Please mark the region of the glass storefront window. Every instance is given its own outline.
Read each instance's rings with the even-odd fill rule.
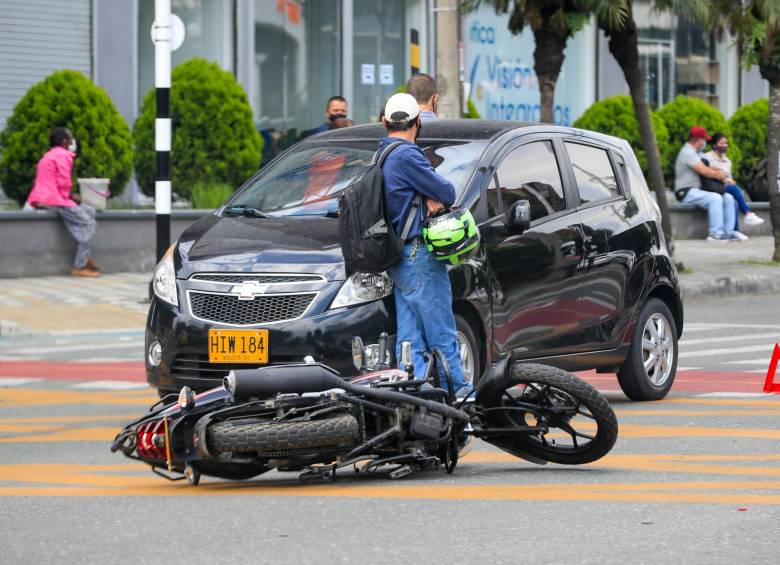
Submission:
[[[325,105],[329,97],[341,94],[341,2],[337,0],[255,0],[254,44],[255,50],[252,74],[256,122],[266,142],[265,156],[270,156],[294,143],[303,131],[319,126],[324,120]]]
[[[405,37],[407,2],[378,0],[362,0],[354,2],[353,77],[353,100],[349,101],[351,105],[351,113],[356,124],[377,121],[379,113],[385,102],[406,79],[405,56],[407,48]]]
[[[659,107],[680,95],[698,97],[715,106],[719,106],[718,88],[720,63],[718,56],[717,43],[712,33],[706,31],[696,23],[666,13],[652,11],[647,1],[637,1],[635,10],[639,35],[640,64],[643,72],[647,97],[652,107]]]
[[[216,62],[223,68],[232,71],[234,50],[233,43],[233,2],[206,0],[172,0],[172,13],[178,15],[183,21],[186,33],[184,42],[172,55],[172,67],[194,57],[199,57]],[[139,1],[138,52],[138,99],[140,104],[144,96],[154,85],[154,46],[151,40],[150,31],[154,18],[154,1]]]

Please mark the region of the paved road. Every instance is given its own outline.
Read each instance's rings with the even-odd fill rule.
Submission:
[[[610,563],[774,561],[780,518],[780,396],[758,394],[780,322],[773,318],[780,312],[778,297],[750,297],[689,304],[678,381],[670,398],[659,403],[629,403],[618,391],[612,375],[587,375],[611,400],[620,420],[620,438],[613,452],[597,464],[575,468],[553,465],[539,467],[520,461],[478,441],[453,476],[433,472],[391,481],[385,477],[347,478],[334,484],[299,485],[294,475],[271,472],[253,481],[237,484],[206,480],[196,489],[156,477],[140,464],[109,453],[108,443],[122,423],[143,412],[156,396],[145,387],[133,329],[107,334],[58,334],[31,343],[21,336],[0,339],[0,540],[5,563],[157,563],[162,560],[197,563],[234,563],[252,561],[347,563],[362,561],[389,563],[409,558],[455,563],[532,561],[542,563]]]

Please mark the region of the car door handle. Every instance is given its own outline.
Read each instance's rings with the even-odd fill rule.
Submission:
[[[572,257],[577,255],[577,245],[575,241],[568,241],[561,244],[560,248],[564,257]]]

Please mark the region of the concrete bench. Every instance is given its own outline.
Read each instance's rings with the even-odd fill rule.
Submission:
[[[64,274],[69,271],[75,248],[75,243],[57,214],[50,211],[0,211],[0,278]],[[150,272],[155,265],[156,227],[154,210],[109,210],[98,213],[93,255],[95,260],[105,272]],[[708,224],[705,211],[691,205],[675,203],[669,205],[675,237],[682,239],[702,239],[706,237]],[[172,214],[172,240],[177,239],[184,229],[198,219],[210,214],[212,210],[174,210]],[[754,203],[751,209],[766,220],[760,227],[742,227],[747,235],[772,235],[768,214],[768,203]]]
[[[75,250],[75,243],[59,216],[54,211],[0,211],[0,278],[64,274],[69,272]],[[156,234],[156,218],[153,210],[109,210],[97,212],[97,230],[93,242],[93,259],[106,272],[136,272],[151,271],[155,264]],[[171,226],[171,237],[173,242],[194,221],[211,213],[211,210],[177,210],[172,213]]]

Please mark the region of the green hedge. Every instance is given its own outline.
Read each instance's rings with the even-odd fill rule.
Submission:
[[[631,145],[636,155],[644,174],[648,174],[648,167],[647,156],[642,143],[632,101],[629,96],[613,96],[594,103],[573,123],[574,127],[590,130],[626,139]],[[674,157],[674,149],[669,142],[669,133],[663,121],[657,114],[653,113],[651,117],[662,162],[664,168],[667,162]]]
[[[24,202],[34,182],[37,162],[49,150],[49,135],[52,127],[67,126],[77,139],[78,153],[74,168],[76,177],[110,178],[110,190],[115,197],[123,191],[130,177],[132,168],[132,140],[128,126],[105,91],[93,83],[80,72],[66,70],[56,72],[31,87],[14,108],[0,137],[0,181],[6,194],[20,203]]]
[[[764,98],[740,107],[728,121],[732,136],[730,143],[737,145],[742,153],[742,159],[740,167],[740,173],[736,176],[742,186],[746,186],[749,182],[747,175],[754,166],[766,156],[766,143],[768,112],[768,99]],[[731,157],[731,147],[728,153]]]
[[[173,132],[171,157],[172,169],[172,188],[177,194],[190,198],[195,183],[204,183],[213,185],[226,184],[236,188],[255,172],[261,161],[263,141],[254,124],[252,113],[246,94],[231,73],[222,70],[217,64],[201,59],[192,59],[177,66],[172,73],[171,104],[171,116]],[[136,178],[144,194],[153,195],[156,161],[154,142],[154,126],[156,106],[155,92],[153,88],[144,98],[140,113],[134,127]]]
[[[690,128],[695,125],[704,126],[710,135],[719,132],[726,134],[731,140],[728,155],[733,164],[732,173],[736,177],[740,169],[741,155],[739,144],[732,138],[730,128],[725,118],[719,110],[701,99],[683,96],[679,96],[673,101],[663,106],[658,112],[663,119],[669,132],[670,143],[674,149],[674,157],[669,160],[665,171],[666,181],[672,186],[674,179],[674,165],[677,152],[688,139]]]

